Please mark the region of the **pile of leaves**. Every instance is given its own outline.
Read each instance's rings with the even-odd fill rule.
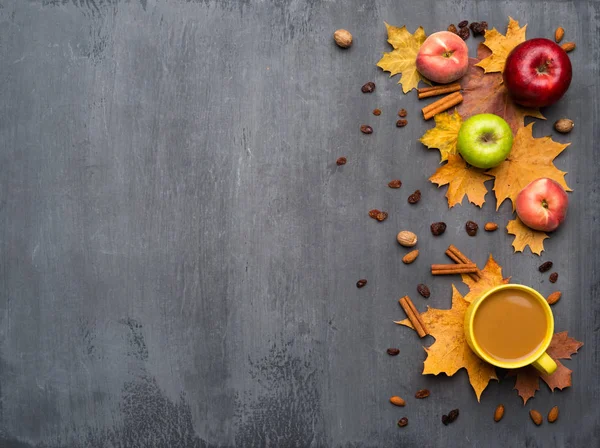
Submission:
[[[552,161],[570,144],[560,144],[547,137],[533,138],[533,122],[525,127],[524,121],[526,116],[545,119],[538,109],[526,108],[515,104],[510,98],[502,80],[502,73],[507,57],[511,50],[526,39],[526,25],[522,27],[510,17],[505,36],[495,29],[485,31],[485,41],[479,45],[476,58],[470,58],[468,73],[460,80],[464,100],[454,112],[435,115],[435,127],[427,131],[420,140],[427,148],[439,150],[442,166],[428,179],[439,187],[448,185],[446,195],[449,208],[461,203],[466,195],[469,202],[482,207],[488,190],[485,182],[492,181],[496,200],[496,211],[507,198],[511,201],[514,213],[516,196],[528,183],[538,178],[547,177],[559,182],[566,191],[571,191],[565,180],[566,173],[556,168]],[[478,113],[493,113],[504,118],[514,132],[514,143],[508,158],[499,166],[486,171],[468,165],[457,152],[457,135],[463,120]],[[416,55],[426,36],[422,27],[418,28],[412,36],[405,27],[399,28],[386,24],[389,42],[395,50],[384,54],[377,65],[392,75],[402,73],[400,80],[404,93],[417,88],[419,81],[429,82],[416,71]],[[528,245],[532,253],[539,255],[544,250],[543,241],[549,237],[546,233],[529,229],[516,218],[507,224],[508,233],[516,235],[512,244],[516,252],[523,252]]]

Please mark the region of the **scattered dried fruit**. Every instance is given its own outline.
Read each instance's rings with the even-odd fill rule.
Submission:
[[[530,410],[529,414],[533,422],[538,426],[542,424],[543,420],[543,418],[541,414],[536,410],[532,410],[534,409]]]
[[[408,203],[411,204],[415,204],[419,202],[421,198],[421,194],[420,190],[416,190],[415,192],[408,197]]]
[[[554,127],[557,132],[565,134],[570,132],[574,127],[574,123],[571,119],[563,118],[558,120],[554,123]]]
[[[548,415],[547,419],[549,423],[554,423],[558,418],[559,414],[559,410],[558,406],[553,406],[555,407],[552,407],[548,414]]]
[[[558,278],[558,273],[556,272],[552,272],[549,277],[549,281],[552,283],[554,283],[556,282]]]
[[[498,422],[503,418],[505,409],[503,404],[499,404],[496,408],[494,414],[494,421],[497,422]]]
[[[362,288],[367,284],[367,280],[365,279],[360,279],[356,284],[357,288]]]
[[[347,161],[346,157],[340,157],[336,160],[336,164],[339,166],[345,165],[347,162]]]
[[[401,351],[397,348],[388,348],[387,350],[387,354],[391,356],[397,356],[400,352]]]
[[[485,231],[492,232],[498,229],[498,224],[491,222],[489,222],[485,224],[484,229]]]
[[[402,407],[406,405],[406,404],[405,400],[398,396],[392,396],[389,401],[393,404],[393,405]]]
[[[377,108],[375,109],[374,109],[372,113],[376,116],[380,116],[381,114],[381,110]]]
[[[399,244],[405,247],[412,247],[416,245],[418,240],[417,235],[412,232],[408,231],[402,231],[397,234],[397,240]]]
[[[459,411],[458,409],[454,409],[450,411],[448,415],[443,415],[442,418],[442,422],[445,426],[455,421],[456,419],[459,415]]]
[[[464,20],[460,22],[459,21],[458,26],[459,28],[463,28],[467,26],[468,26],[469,22],[466,20]]]
[[[562,40],[564,36],[565,31],[564,28],[563,28],[559,26],[555,31],[555,41],[556,43],[560,43]]]
[[[344,29],[338,29],[334,34],[334,39],[337,45],[342,48],[349,48],[352,44],[352,37],[351,33]]]
[[[431,293],[430,292],[429,288],[424,284],[420,284],[417,286],[417,290],[421,296],[425,298],[429,298]]]
[[[403,127],[407,125],[407,120],[405,119],[401,119],[397,121],[396,124],[397,127]]]
[[[371,134],[373,133],[373,129],[371,126],[367,125],[361,125],[360,127],[360,131],[365,134]]]
[[[551,261],[546,261],[539,266],[538,270],[542,273],[546,272],[552,268],[553,264],[553,262]]]
[[[402,118],[406,117],[407,115],[407,111],[403,108],[398,112],[398,116]]]
[[[458,33],[457,27],[453,24],[450,24],[447,29],[447,31],[451,32],[455,34],[459,34]]]
[[[478,224],[474,222],[469,220],[466,224],[465,227],[466,231],[469,236],[476,236],[478,229]]]
[[[386,219],[388,218],[388,213],[384,211],[380,211],[382,212],[378,213],[376,217],[377,221],[382,222]]]
[[[415,398],[419,399],[423,399],[428,397],[430,395],[430,391],[427,389],[420,389],[422,390],[418,390],[415,394]]]
[[[388,183],[388,187],[393,189],[397,189],[401,187],[402,186],[402,182],[398,179],[394,179],[396,180],[393,180]]]
[[[407,426],[408,422],[408,419],[405,417],[404,417],[400,419],[397,424],[399,427],[403,427]]]
[[[563,294],[559,291],[556,291],[552,293],[547,297],[547,301],[549,305],[552,305],[558,302],[560,299],[562,295]]]
[[[469,38],[470,34],[469,28],[465,27],[459,30],[457,34],[458,34],[459,38],[460,36],[463,40],[467,40]]]
[[[414,262],[418,256],[419,254],[419,250],[414,250],[406,254],[402,259],[403,263],[408,264],[410,264]]]
[[[370,81],[366,83],[361,87],[362,94],[363,93],[372,93],[376,88],[376,86],[374,82],[370,82]]]
[[[567,42],[563,44],[562,43],[561,48],[567,53],[572,51],[576,48],[576,44],[573,42]]]
[[[447,226],[444,222],[438,222],[430,224],[432,225],[430,227],[432,235],[437,236],[442,235],[445,231]]]
[[[488,23],[484,21],[480,22],[472,22],[469,26],[469,27],[473,34],[473,36],[484,35],[488,27]]]

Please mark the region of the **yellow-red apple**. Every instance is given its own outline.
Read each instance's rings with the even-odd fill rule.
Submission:
[[[567,194],[561,185],[557,182],[548,178],[541,178],[533,181],[526,186],[518,195],[516,201],[516,208],[517,214],[521,221],[527,226],[533,229],[548,232],[553,231],[565,220],[568,206],[568,198]]]
[[[464,41],[457,35],[448,31],[442,31],[431,34],[423,43],[417,55],[416,62],[417,70],[426,78],[432,81],[443,84],[450,83],[457,80],[465,75],[468,69],[468,48]]]

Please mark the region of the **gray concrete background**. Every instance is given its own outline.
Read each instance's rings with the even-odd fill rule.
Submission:
[[[0,446],[9,448],[262,446],[287,447],[497,446],[558,447],[597,446],[600,440],[598,375],[600,322],[597,221],[600,210],[598,187],[600,2],[592,1],[357,1],[0,0]],[[573,85],[561,103],[544,111],[549,121],[536,123],[533,134],[573,143],[557,160],[573,190],[568,221],[545,245],[543,257],[512,253],[511,238],[504,230],[470,239],[463,230],[465,220],[506,222],[511,218],[508,203],[496,215],[491,192],[482,211],[469,204],[447,210],[444,193],[426,180],[436,170],[439,156],[416,141],[431,124],[421,121],[416,94],[404,96],[399,85],[374,65],[388,48],[383,21],[433,32],[463,19],[482,20],[504,31],[508,15],[528,24],[528,37],[551,36],[558,24],[566,28],[566,40],[575,40]],[[567,366],[573,370],[573,387],[553,394],[544,386],[524,408],[509,378],[490,385],[478,405],[463,370],[451,378],[420,376],[424,354],[416,334],[391,322],[403,316],[396,299],[409,292],[419,306],[449,307],[452,278],[430,278],[427,265],[445,260],[444,249],[452,242],[481,264],[491,251],[512,278],[549,294],[554,288],[536,268],[542,261],[553,260],[564,298],[554,307],[557,331],[565,330],[586,344]],[[405,267],[394,235],[403,228],[419,232],[421,256],[415,264]],[[562,412],[557,424],[534,427],[527,414],[532,407],[544,413],[557,404]],[[386,401],[393,394],[410,397],[423,386],[431,389],[431,397],[398,410]],[[332,43],[332,31],[343,26],[353,32],[356,44],[347,52]],[[555,135],[551,124],[562,115],[572,118],[577,124],[570,136]],[[438,219],[449,223],[444,236],[434,240],[426,228]],[[366,217],[373,207],[389,210],[390,218],[381,225]],[[395,112],[404,106],[409,112],[407,128],[395,128]],[[433,295],[427,302],[416,295],[415,286],[422,281],[430,285]],[[445,428],[439,418],[453,408],[460,408],[460,418]],[[502,401],[508,410],[501,424],[492,423],[493,409]],[[422,203],[411,208],[405,200],[418,187],[423,193]],[[378,84],[374,95],[362,95],[360,86],[370,79]],[[384,353],[387,346],[400,346],[402,354],[392,359]],[[387,189],[386,182],[399,177],[405,185],[399,190]],[[376,129],[366,137],[357,128],[366,122]],[[411,421],[403,430],[394,425],[403,415]],[[338,169],[335,159],[346,155],[349,164]],[[364,276],[370,282],[359,291],[354,283]],[[468,40],[472,55],[481,38]],[[375,106],[384,110],[380,118],[370,115]]]

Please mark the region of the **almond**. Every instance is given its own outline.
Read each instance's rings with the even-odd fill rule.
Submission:
[[[565,31],[564,28],[560,27],[558,27],[555,32],[555,39],[556,43],[559,43],[563,39]]]
[[[405,400],[398,396],[392,396],[389,401],[393,404],[393,405],[402,407],[406,405],[406,404]]]
[[[504,404],[499,404],[496,408],[494,414],[494,420],[495,422],[499,422],[503,417],[505,409],[503,405]]]
[[[543,420],[543,418],[541,414],[536,410],[530,410],[529,414],[533,422],[538,426],[542,424]]]
[[[560,291],[556,291],[552,293],[547,297],[547,301],[549,305],[552,305],[559,301],[561,297],[562,293]]]
[[[405,247],[412,247],[416,245],[418,240],[417,236],[413,232],[407,231],[402,231],[397,234],[397,240],[399,244]]]
[[[410,264],[414,262],[418,256],[419,254],[419,250],[414,250],[406,254],[402,259],[403,263],[408,264]]]
[[[576,44],[573,42],[567,42],[563,44],[562,43],[561,48],[567,53],[572,51],[576,48]]]
[[[485,224],[484,229],[489,232],[490,232],[494,231],[498,229],[498,224],[491,222],[489,222]]]
[[[555,406],[549,411],[547,419],[549,423],[554,423],[558,418],[559,414],[559,410],[558,406]]]

